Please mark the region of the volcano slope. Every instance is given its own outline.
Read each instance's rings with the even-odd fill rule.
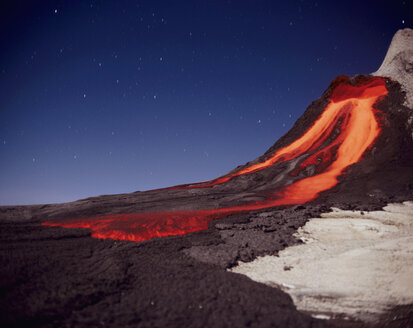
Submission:
[[[264,255],[276,255],[284,249],[303,242],[292,235],[310,219],[329,211],[332,206],[345,210],[371,211],[381,209],[389,203],[413,200],[413,169],[412,110],[406,106],[406,87],[394,78],[359,76],[352,78],[341,76],[334,80],[321,97],[310,105],[294,127],[261,157],[213,181],[144,192],[94,197],[70,203],[0,208],[1,261],[0,274],[0,323],[4,326],[167,326],[216,327],[237,326],[322,327],[334,325],[343,326],[406,326],[412,323],[412,305],[395,305],[367,324],[354,319],[342,321],[340,315],[331,320],[320,320],[297,310],[290,296],[280,289],[255,282],[242,275],[226,271],[240,261],[247,262]],[[360,113],[368,115],[370,124],[351,132]],[[326,117],[330,117],[323,128],[316,131],[307,141],[302,138]],[[357,137],[345,146],[349,136],[367,132],[361,146]],[[331,117],[326,114],[337,102],[341,104]],[[368,111],[364,112],[358,105],[368,101]]]

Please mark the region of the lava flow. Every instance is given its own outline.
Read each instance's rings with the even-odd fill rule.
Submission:
[[[123,214],[99,215],[95,216],[61,219],[54,221],[44,222],[43,225],[79,228],[89,228],[92,232],[92,237],[136,241],[144,241],[152,238],[186,234],[192,232],[207,229],[210,221],[238,213],[283,205],[303,204],[316,198],[320,192],[330,189],[338,183],[337,177],[341,175],[347,167],[359,161],[367,149],[370,148],[381,131],[375,116],[376,111],[373,107],[377,101],[388,93],[384,79],[377,77],[372,77],[363,80],[355,86],[351,85],[349,78],[341,78],[340,82],[335,88],[330,98],[330,102],[316,121],[302,136],[287,146],[278,150],[269,158],[262,162],[249,166],[234,173],[212,181],[195,185],[174,187],[169,189],[180,189],[205,188],[224,183],[237,176],[253,173],[265,169],[278,163],[291,160],[301,156],[306,157],[289,174],[297,180],[291,184],[273,191],[266,200],[237,206],[217,209],[208,209],[191,211],[147,212]],[[300,173],[312,165],[315,174],[307,178]]]

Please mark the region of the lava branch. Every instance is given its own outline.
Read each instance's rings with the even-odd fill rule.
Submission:
[[[46,222],[42,225],[72,228],[87,228],[92,230],[92,237],[99,238],[108,238],[120,240],[142,241],[157,237],[180,235],[207,229],[210,221],[222,218],[233,214],[283,205],[303,204],[316,198],[322,192],[332,188],[338,183],[337,177],[342,175],[345,169],[351,165],[358,162],[367,149],[372,146],[381,131],[375,116],[374,106],[377,101],[388,93],[384,79],[377,77],[368,79],[360,85],[352,86],[347,80],[337,85],[331,96],[330,101],[320,116],[308,130],[299,138],[287,146],[278,150],[268,159],[240,170],[234,173],[218,179],[198,185],[173,187],[169,189],[181,189],[204,188],[227,182],[234,177],[253,173],[269,167],[279,162],[290,160],[305,154],[310,154],[298,167],[294,168],[290,174],[298,176],[301,171],[313,164],[316,168],[315,175],[300,179],[291,184],[273,191],[268,199],[226,208],[189,211],[182,211],[101,215],[85,217],[70,218]],[[340,127],[340,132],[335,138],[330,137],[338,123]]]

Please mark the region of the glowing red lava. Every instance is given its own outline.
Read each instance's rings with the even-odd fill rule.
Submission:
[[[380,128],[375,117],[375,110],[373,106],[381,96],[385,96],[388,92],[386,88],[384,79],[377,77],[371,77],[353,87],[349,82],[349,78],[344,78],[335,88],[330,98],[330,102],[316,121],[302,136],[287,146],[278,150],[269,158],[263,162],[252,165],[234,173],[212,181],[195,185],[174,187],[170,189],[206,188],[226,182],[236,176],[253,173],[269,167],[276,163],[293,159],[304,154],[309,155],[297,167],[290,172],[290,176],[297,176],[310,165],[315,166],[315,175],[304,178],[273,192],[267,200],[227,208],[190,211],[184,211],[119,214],[102,215],[62,219],[43,223],[43,225],[71,228],[89,228],[92,232],[92,237],[136,241],[144,241],[152,238],[186,234],[192,232],[207,229],[210,221],[237,213],[283,205],[302,204],[314,199],[322,192],[335,186],[338,182],[337,178],[349,166],[359,161],[364,153],[373,143],[380,133]],[[336,130],[340,131],[337,136],[331,137]]]

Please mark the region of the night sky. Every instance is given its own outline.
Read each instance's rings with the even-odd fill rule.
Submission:
[[[132,192],[212,179],[263,154],[277,139],[288,131],[310,103],[319,97],[336,75],[368,74],[378,69],[393,35],[399,28],[412,27],[412,8],[407,1],[123,1],[1,1],[0,10],[0,205],[66,202],[96,195]]]

